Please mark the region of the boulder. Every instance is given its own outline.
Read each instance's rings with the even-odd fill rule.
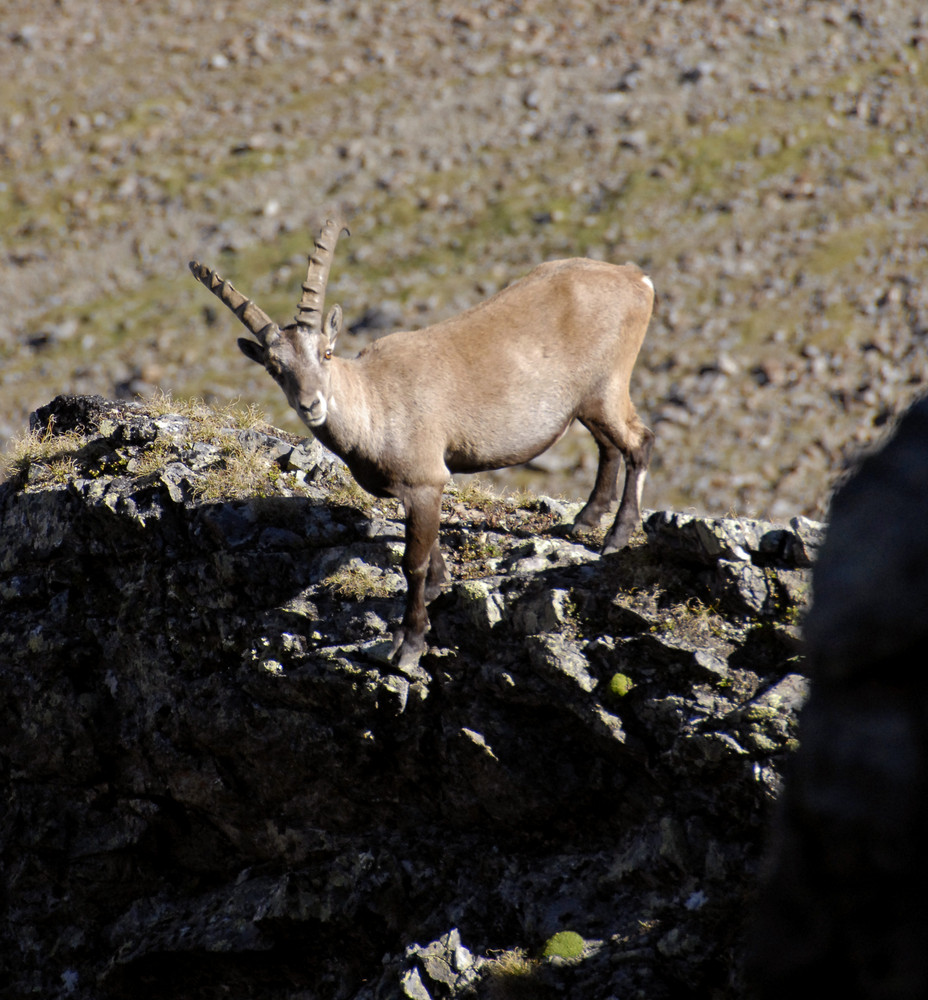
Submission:
[[[928,689],[925,682],[925,654],[928,620],[928,398],[911,407],[884,448],[866,458],[834,496],[827,534],[814,570],[814,600],[805,626],[810,695],[799,725],[800,748],[793,761],[778,810],[750,948],[751,975],[759,998],[779,998],[822,987],[840,997],[915,1000],[928,994],[928,909],[924,903],[928,872],[924,847],[928,839]]]

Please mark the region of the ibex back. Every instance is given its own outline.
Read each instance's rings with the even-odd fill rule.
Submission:
[[[374,495],[399,498],[406,512],[406,538],[403,566],[408,588],[404,619],[394,635],[393,656],[401,667],[415,664],[424,649],[428,619],[426,605],[450,578],[438,546],[441,494],[452,473],[490,470],[523,463],[542,453],[577,419],[593,434],[599,449],[599,467],[591,496],[574,521],[574,530],[595,527],[617,497],[620,456],[626,463],[625,485],[615,520],[604,541],[604,554],[623,548],[640,522],[640,500],[654,435],[640,420],[629,396],[629,380],[651,316],[655,290],[649,278],[635,265],[620,266],[588,259],[568,259],[541,264],[520,280],[458,316],[419,331],[393,333],[374,342],[353,359],[338,358],[332,353],[343,315],[336,304],[322,320],[325,290],[333,251],[343,224],[329,221],[312,252],[295,323],[282,328],[213,271],[192,261],[191,272],[235,312],[256,339],[237,341],[246,356],[267,369],[313,434],[345,462],[360,485]]]

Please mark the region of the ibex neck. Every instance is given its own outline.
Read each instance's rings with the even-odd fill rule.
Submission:
[[[379,443],[380,435],[372,417],[369,389],[355,359],[332,358],[326,422],[321,427],[313,429],[314,436],[325,446],[344,460],[363,487],[369,488],[365,480],[370,474],[365,475],[365,470],[377,461],[380,452]]]

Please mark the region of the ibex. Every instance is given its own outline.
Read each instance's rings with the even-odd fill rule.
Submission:
[[[630,377],[648,325],[655,295],[651,280],[635,265],[620,266],[589,259],[567,259],[540,264],[526,276],[458,316],[414,332],[396,332],[376,340],[352,360],[333,355],[342,320],[342,309],[335,304],[323,321],[324,297],[334,248],[344,224],[328,220],[314,246],[294,323],[282,328],[215,272],[193,260],[189,266],[195,277],[229,306],[257,340],[238,339],[243,354],[269,371],[296,412],[322,444],[342,458],[359,484],[372,495],[400,499],[405,510],[406,536],[402,566],[408,588],[405,613],[393,641],[391,657],[402,668],[419,662],[429,624],[426,606],[450,579],[438,545],[442,491],[452,473],[470,473],[524,464],[558,441],[576,419],[595,437],[600,453],[595,485],[571,530],[595,527],[617,497],[620,455],[626,462],[625,485],[616,518],[604,541],[603,554],[623,548],[640,522],[640,502],[654,435],[641,421],[629,396]]]

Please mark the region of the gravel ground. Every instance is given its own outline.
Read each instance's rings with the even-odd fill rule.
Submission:
[[[0,444],[24,428],[28,412],[64,391],[123,396],[156,391],[259,403],[274,423],[297,430],[273,384],[234,348],[235,324],[186,273],[191,256],[210,262],[281,320],[293,313],[313,228],[334,207],[348,215],[353,235],[340,244],[330,286],[353,330],[340,349],[350,353],[386,329],[421,326],[474,303],[546,258],[580,255],[641,262],[654,278],[660,300],[632,386],[639,409],[658,435],[646,505],[778,518],[823,515],[834,478],[924,389],[928,322],[928,19],[922,0],[892,0],[869,6],[820,0],[619,3],[535,0],[448,5],[422,2],[193,2],[189,0],[5,0],[0,18],[0,296]],[[589,490],[596,456],[580,430],[529,469],[500,475],[500,482],[579,497]]]

